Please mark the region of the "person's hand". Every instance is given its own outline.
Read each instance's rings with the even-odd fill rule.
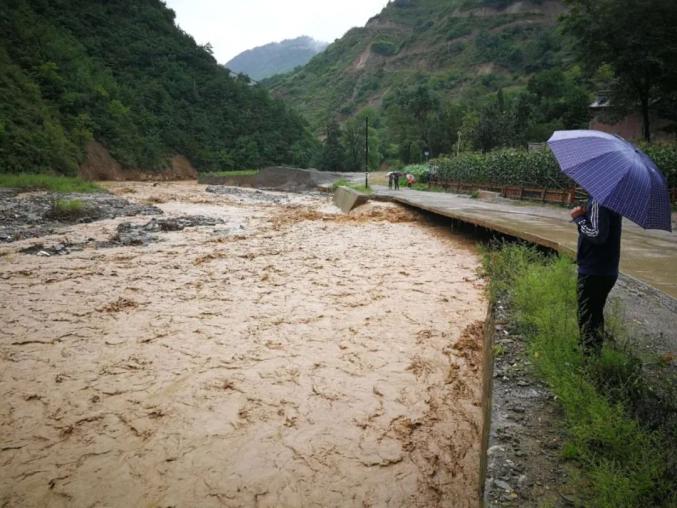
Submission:
[[[585,207],[578,206],[571,210],[570,214],[572,219],[573,220],[578,219],[577,218],[585,215],[586,211]]]

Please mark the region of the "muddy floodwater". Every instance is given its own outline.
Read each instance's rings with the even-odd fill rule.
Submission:
[[[157,239],[144,245],[100,247],[124,221],[145,225],[150,217],[119,218],[65,227],[52,236],[0,245],[0,506],[474,506],[478,505],[481,417],[481,330],[487,306],[474,245],[394,204],[370,203],[344,216],[326,196],[237,190],[215,193],[196,183],[114,183],[106,186],[120,197],[161,208],[165,217],[197,215],[219,219],[215,224],[157,233]],[[85,246],[66,255],[37,255],[18,252],[39,241],[45,245],[68,242]]]

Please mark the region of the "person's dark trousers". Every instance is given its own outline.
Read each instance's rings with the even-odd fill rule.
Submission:
[[[601,353],[604,337],[604,308],[609,293],[617,280],[617,276],[607,276],[579,274],[577,287],[578,303],[578,318],[581,337],[581,344],[586,355],[597,355]]]

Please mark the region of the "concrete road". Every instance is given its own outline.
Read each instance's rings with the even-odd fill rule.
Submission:
[[[568,255],[575,255],[578,234],[575,225],[570,223],[568,211],[564,208],[498,198],[492,201],[485,201],[458,194],[410,190],[405,187],[398,191],[392,191],[382,186],[373,186],[376,195],[457,220],[477,225],[551,248]],[[677,234],[661,231],[645,230],[624,218],[621,260],[621,272],[661,291],[677,300]],[[677,230],[677,214],[673,214],[673,230]]]

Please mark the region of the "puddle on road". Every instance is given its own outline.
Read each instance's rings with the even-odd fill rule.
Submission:
[[[394,506],[478,505],[481,410],[481,323],[486,311],[483,282],[475,275],[479,260],[471,245],[443,230],[417,222],[414,213],[392,204],[368,204],[345,217],[330,205],[327,197],[288,194],[284,205],[204,192],[205,187],[190,183],[116,183],[109,186],[125,198],[157,204],[169,217],[198,214],[221,219],[226,226],[193,228],[161,234],[161,241],[144,247],[89,248],[63,256],[44,258],[17,253],[28,241],[5,247],[0,262],[0,289],[4,297],[0,335],[0,504],[21,505],[328,506]],[[108,236],[121,220],[75,226],[49,239]]]

